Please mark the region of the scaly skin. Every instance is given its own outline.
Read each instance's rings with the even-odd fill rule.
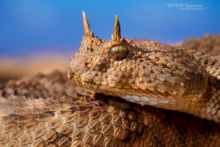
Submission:
[[[142,106],[104,95],[95,94],[93,92],[80,88],[67,79],[63,73],[56,72],[49,75],[39,75],[17,81],[11,81],[4,85],[0,86],[0,147],[11,146],[19,147],[30,146],[109,146],[196,146],[220,146],[220,127],[218,123],[200,119],[180,112],[176,112],[153,108],[146,106]],[[217,58],[207,62],[204,60],[204,69],[207,74],[213,75],[213,78],[208,77],[207,86],[211,89],[207,95],[214,95],[219,96],[218,91],[219,87],[218,80],[214,78],[218,71],[213,72],[207,69],[216,69],[218,64]],[[192,65],[199,65],[192,68],[198,69],[198,72],[191,74],[200,76],[206,80],[206,74],[200,71],[200,63],[197,58],[201,58],[196,54],[191,56],[192,50],[185,51],[181,48],[176,51],[179,53],[183,52],[187,59],[192,58]],[[88,31],[89,26],[85,24],[86,32],[86,37],[88,42],[83,42],[89,45],[94,35],[92,32]],[[146,41],[137,41],[133,40],[133,45],[137,49],[141,49],[140,46],[146,47],[146,45]],[[172,55],[167,57],[175,61],[186,58],[185,57],[179,58],[179,54],[175,56],[175,51],[169,50]],[[114,33],[112,44],[125,41],[119,40],[119,33]],[[171,48],[164,45],[150,41],[147,42],[148,43],[156,45],[159,49],[163,48]],[[156,51],[151,51],[157,47],[148,48],[147,52],[156,53]],[[186,73],[190,71],[191,66],[187,65]],[[105,65],[101,64],[98,69],[104,69]],[[97,47],[101,43],[94,40]],[[93,66],[86,62],[81,62],[88,66]],[[82,58],[86,59],[89,56],[84,54]],[[69,75],[76,78],[76,75],[72,75],[70,70]],[[180,66],[186,62],[181,62],[177,65]],[[203,82],[201,82],[199,87],[203,87]],[[182,77],[177,74],[177,79]],[[212,68],[207,68],[210,66],[216,65]],[[82,81],[75,80],[81,84]],[[93,50],[93,48],[88,48],[88,50]],[[216,109],[209,108],[211,111]],[[97,85],[91,85],[93,88]],[[196,85],[195,81],[191,82]],[[84,61],[80,59],[78,62]],[[215,87],[215,91],[214,89],[209,87]],[[140,56],[136,55],[137,59]],[[216,100],[214,97],[212,100]]]
[[[197,61],[198,60],[202,61],[202,65],[205,67],[207,72],[218,79],[220,79],[220,69],[219,71],[220,63],[220,54],[219,56],[220,50],[220,34],[219,34],[212,36],[208,34],[204,35],[204,36],[197,39],[189,38],[187,41],[172,45],[173,47],[177,47],[186,48],[187,51],[191,49],[195,49],[197,53],[193,54]]]
[[[213,72],[213,68],[218,69],[219,62],[215,59],[209,60],[210,56],[208,56],[203,52],[196,51],[198,50],[173,47],[154,41],[126,39],[121,38],[119,21],[116,15],[115,31],[111,41],[106,41],[94,36],[94,34],[91,30],[87,19],[84,13],[84,24],[85,32],[80,49],[70,60],[68,75],[69,78],[86,88],[95,91],[95,92],[122,98],[128,101],[143,105],[150,105],[159,108],[184,112],[220,123],[220,84],[216,72],[219,74],[219,71]],[[211,64],[213,67],[209,68]]]
[[[64,73],[55,72],[49,75],[40,75],[17,81],[13,81],[1,86],[0,95],[0,147],[12,146],[17,147],[39,146],[43,147],[50,146],[73,146],[71,147],[80,146],[116,146],[120,147],[122,146],[151,147],[164,146],[168,147],[175,146],[211,146],[215,147],[220,146],[220,128],[219,124],[205,120],[200,119],[183,113],[164,110],[145,106],[143,107],[139,105],[124,101],[117,98],[94,94],[94,93],[78,87],[68,80]]]

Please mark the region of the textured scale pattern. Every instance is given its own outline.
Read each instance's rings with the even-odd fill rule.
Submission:
[[[82,44],[77,53],[73,55],[69,62],[68,77],[78,84],[90,90],[107,95],[118,97],[128,101],[142,105],[148,105],[169,110],[181,111],[202,118],[214,121],[220,123],[220,107],[219,76],[220,72],[219,67],[220,63],[218,57],[207,53],[203,50],[200,51],[196,48],[190,49],[186,47],[174,47],[150,40],[143,40],[127,39],[121,38],[120,29],[120,25],[117,15],[114,30],[114,32],[110,41],[103,40],[94,35],[89,26],[88,21],[84,13],[84,22],[85,36],[83,36]]]
[[[220,146],[220,125],[206,120],[202,120],[186,114],[158,109],[146,106],[142,107],[116,98],[94,93],[78,87],[67,79],[64,73],[55,72],[49,75],[39,75],[17,81],[13,81],[1,86],[0,95],[1,93],[0,104],[0,146],[4,147],[7,146],[21,147],[28,146],[73,146],[138,146],[140,147],[149,146],[155,147],[160,146]]]
[[[207,34],[197,39],[191,38],[190,37],[187,41],[178,43],[179,44],[174,44],[172,45],[173,47],[184,48],[187,50],[185,51],[191,51],[191,49],[195,49],[196,52],[190,53],[193,54],[196,60],[198,60],[202,61],[202,64],[206,67],[206,71],[210,74],[219,79],[220,77],[220,65],[219,61],[220,57],[219,55],[220,51],[220,34],[219,34],[212,36],[209,34]]]
[[[112,40],[108,42],[95,37],[91,30],[87,19],[83,11],[85,34],[80,50],[71,58],[68,76],[75,82],[73,83],[67,79],[66,73],[56,72],[46,75],[41,74],[16,81],[10,81],[4,85],[0,85],[0,147],[49,147],[103,146],[114,146],[157,147],[162,146],[166,147],[179,146],[199,146],[216,147],[220,146],[220,126],[219,122],[220,112],[220,102],[219,63],[218,56],[209,54],[205,48],[214,48],[219,45],[218,36],[217,34],[214,39],[207,36],[201,39],[188,41],[177,47],[172,47],[153,41],[122,39],[120,32],[120,23],[116,15],[115,31],[112,35]],[[147,106],[143,106],[122,100],[119,97],[136,102],[144,105],[143,100],[149,104],[158,107],[182,111],[214,121],[203,120],[199,118],[180,112],[176,112]],[[89,89],[80,88],[80,85]],[[208,40],[206,45],[202,42]],[[96,91],[104,94],[97,94]],[[103,95],[107,94],[112,96]]]

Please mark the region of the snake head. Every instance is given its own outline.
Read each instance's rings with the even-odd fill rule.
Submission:
[[[76,54],[74,54],[69,63],[68,77],[82,86],[94,91],[108,95],[117,96],[129,101],[143,105],[153,105],[157,107],[175,110],[187,111],[185,109],[195,101],[199,101],[206,91],[208,80],[206,72],[198,60],[195,60],[193,55],[195,51],[172,47],[155,41],[143,40],[125,39],[121,37],[121,33],[120,24],[117,15],[114,30],[114,32],[110,41],[106,41],[94,36],[84,12],[83,12],[85,35],[83,38],[81,46]]]

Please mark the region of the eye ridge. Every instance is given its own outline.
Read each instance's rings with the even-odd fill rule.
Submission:
[[[116,46],[112,46],[109,50],[109,53],[110,57],[114,59],[119,61],[125,59],[129,52],[129,49],[124,45],[114,45]]]

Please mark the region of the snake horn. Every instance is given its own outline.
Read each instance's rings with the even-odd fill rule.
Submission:
[[[84,25],[85,36],[94,37],[94,34],[90,28],[90,25],[86,16],[85,12],[84,11],[82,12],[83,16],[83,27]]]
[[[120,24],[118,19],[118,15],[117,14],[115,20],[114,33],[112,35],[112,40],[118,40],[118,42],[121,38]]]

